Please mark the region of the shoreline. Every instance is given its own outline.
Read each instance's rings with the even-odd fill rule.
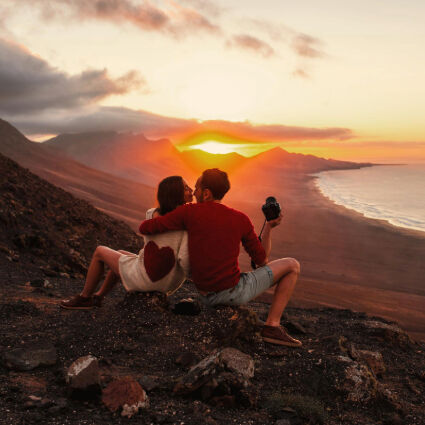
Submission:
[[[323,202],[328,204],[328,208],[333,208],[339,213],[348,215],[352,215],[353,218],[363,220],[374,223],[378,224],[383,227],[389,230],[399,232],[408,236],[418,237],[425,239],[425,231],[395,225],[388,221],[388,220],[370,217],[354,209],[341,204],[337,203],[323,193],[319,187],[317,181],[319,177],[316,175],[306,175],[311,178],[310,187],[313,191],[317,192],[318,195],[323,198]]]
[[[284,206],[284,222],[274,232],[270,260],[286,257],[296,258],[301,264],[301,274],[289,305],[307,308],[316,307],[330,307],[353,310],[395,321],[415,339],[425,341],[425,265],[422,260],[425,249],[425,233],[392,225],[386,221],[367,217],[356,211],[335,203],[323,195],[315,184],[316,176],[308,175],[285,175],[280,178],[282,188],[274,193]],[[256,229],[263,218],[255,198],[263,199],[271,188],[249,187],[253,199],[244,204],[244,210],[253,220]],[[251,270],[244,254],[240,262],[242,270]],[[270,291],[263,299],[271,302]]]
[[[359,214],[361,217],[378,222],[384,226],[388,226],[391,228],[401,231],[406,232],[407,235],[416,236],[423,238],[425,238],[425,228],[424,230],[402,226],[395,224],[391,223],[389,220],[382,218],[371,217],[362,212],[338,202],[332,199],[324,193],[320,187],[318,182],[320,177],[319,175],[330,171],[349,171],[354,169],[349,169],[345,170],[329,170],[307,175],[309,177],[313,178],[313,185],[315,190],[325,199],[333,204],[337,207],[345,208],[347,214],[351,213]],[[372,164],[371,167],[378,166],[392,166],[409,165],[407,164]]]

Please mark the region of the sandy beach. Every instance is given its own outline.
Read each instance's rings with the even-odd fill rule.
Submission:
[[[301,264],[301,276],[290,304],[301,307],[334,307],[351,309],[397,321],[414,339],[425,339],[425,264],[424,260],[425,246],[425,233],[396,227],[384,221],[369,219],[356,212],[335,204],[321,194],[314,182],[315,176],[279,176],[279,185],[249,185],[249,191],[238,190],[239,184],[234,185],[234,193],[229,198],[251,216],[257,230],[261,229],[262,219],[260,208],[266,196],[275,195],[282,204],[284,212],[284,222],[274,231],[271,259],[287,256],[297,258]],[[243,269],[249,268],[248,259],[242,254],[240,263]],[[250,202],[240,200],[245,196],[249,196]],[[265,176],[257,180],[271,181]]]

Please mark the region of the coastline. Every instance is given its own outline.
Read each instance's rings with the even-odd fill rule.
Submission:
[[[387,229],[393,231],[399,232],[407,236],[419,237],[425,239],[425,231],[418,230],[400,226],[393,224],[387,220],[369,217],[362,213],[353,209],[337,203],[323,193],[318,185],[317,181],[319,177],[316,175],[309,175],[313,179],[309,184],[311,189],[317,192],[318,195],[323,198],[323,201],[326,205],[326,207],[335,209],[339,213],[348,215],[352,215],[353,218],[367,222],[374,222]]]
[[[384,226],[390,226],[390,227],[404,232],[405,230],[407,235],[417,236],[425,238],[425,230],[409,227],[404,226],[392,223],[390,220],[383,218],[379,218],[370,216],[358,210],[353,207],[347,206],[342,203],[339,203],[328,196],[326,194],[320,187],[319,181],[320,177],[320,174],[325,173],[331,171],[349,171],[353,169],[348,169],[346,170],[330,170],[312,174],[308,176],[313,178],[313,183],[314,189],[318,191],[322,197],[329,201],[337,207],[341,207],[345,209],[347,214],[352,212],[358,214],[362,217],[369,220],[374,220],[380,223]],[[380,166],[378,167],[387,166],[391,166],[408,165],[406,164],[374,164],[370,167]]]
[[[283,225],[274,230],[271,260],[284,257],[294,257],[301,262],[301,274],[293,296],[289,305],[306,308],[325,307],[345,308],[398,322],[414,339],[425,340],[425,265],[422,260],[425,249],[425,232],[398,227],[383,220],[369,218],[358,212],[337,204],[323,195],[315,183],[317,177],[309,175],[286,175],[280,193],[276,192],[278,199],[284,200],[285,211]],[[244,210],[253,218],[254,223],[261,223],[261,217],[257,212],[259,207],[251,201]],[[241,255],[241,270],[250,270],[245,257]],[[262,297],[263,301],[271,302],[271,291]],[[251,186],[250,191],[255,192]]]

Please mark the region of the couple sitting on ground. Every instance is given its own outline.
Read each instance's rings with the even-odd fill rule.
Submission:
[[[289,257],[268,262],[271,246],[271,229],[280,224],[282,217],[266,222],[261,243],[248,216],[224,205],[220,202],[231,186],[226,173],[217,169],[208,169],[197,180],[194,193],[197,203],[192,205],[192,190],[180,176],[167,177],[159,185],[157,195],[159,208],[147,210],[145,221],[141,223],[139,230],[144,235],[145,245],[138,255],[101,246],[97,247],[89,267],[84,288],[81,294],[61,303],[62,308],[75,309],[86,309],[101,305],[103,298],[120,279],[127,291],[159,291],[169,294],[177,290],[188,276],[192,279],[199,293],[200,300],[208,306],[223,305],[243,305],[276,284],[273,299],[266,322],[261,333],[264,341],[280,345],[298,347],[303,344],[290,336],[280,324],[280,319],[294,289],[300,269],[299,262]],[[254,271],[241,273],[238,264],[240,242],[258,267]],[[98,284],[103,276],[105,263],[110,269],[100,289],[95,293]]]

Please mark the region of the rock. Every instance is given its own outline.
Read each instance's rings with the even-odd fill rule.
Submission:
[[[51,269],[52,268],[40,266],[40,268],[46,276],[53,277],[57,276],[58,274],[58,273]]]
[[[383,322],[375,321],[366,321],[360,323],[367,329],[368,333],[383,340],[392,344],[400,347],[405,348],[412,345],[412,341],[406,332],[401,329],[397,324],[388,324]]]
[[[195,355],[193,353],[189,352],[184,352],[186,353],[182,353],[175,359],[176,364],[180,365],[184,367],[188,367],[193,365],[196,363],[197,359]]]
[[[367,402],[376,398],[378,386],[377,382],[373,375],[370,371],[367,366],[356,362],[345,356],[339,356],[338,360],[346,365],[344,368],[344,376],[341,383],[338,384],[339,389],[347,393],[347,400],[355,402]]]
[[[233,344],[235,340],[240,339],[250,342],[258,342],[262,341],[259,331],[260,331],[258,318],[256,313],[247,307],[240,307],[235,310],[234,316],[230,319],[230,326],[223,330],[222,341],[222,345]]]
[[[142,387],[131,377],[125,377],[113,381],[102,391],[102,400],[105,405],[110,411],[114,412],[121,408],[122,408],[121,415],[129,418],[133,416],[138,412],[139,408],[147,408],[149,405],[148,397]]]
[[[188,299],[183,299],[179,302],[174,305],[173,311],[175,314],[184,315],[194,316],[199,314],[201,310],[201,307],[198,301],[191,298],[186,298]]]
[[[147,391],[151,391],[159,387],[160,385],[158,381],[160,379],[156,376],[144,376],[140,378],[139,377],[138,381],[141,386]]]
[[[44,280],[43,286],[45,289],[49,289],[53,288],[53,285],[48,281],[50,280],[45,279],[47,280]]]
[[[275,425],[291,425],[291,421],[288,419],[280,419],[275,422]]]
[[[41,366],[50,366],[56,364],[57,358],[57,353],[55,347],[49,342],[43,343],[27,344],[24,346],[7,351],[3,353],[3,362],[6,367],[17,370],[26,371],[34,369]]]
[[[66,373],[66,381],[74,396],[85,395],[83,394],[94,395],[100,391],[100,380],[99,367],[97,358],[89,354],[88,356],[80,357],[71,364]]]
[[[225,348],[214,353],[200,362],[189,370],[189,372],[178,381],[174,388],[174,392],[178,394],[189,394],[197,391],[203,400],[212,400],[219,403],[228,403],[230,398],[223,399],[222,396],[228,395],[235,396],[240,400],[242,399],[251,400],[250,397],[243,396],[241,391],[249,387],[249,379],[253,377],[254,373],[254,361],[250,356],[239,351],[233,348]]]
[[[386,369],[381,352],[376,352],[365,350],[360,350],[356,349],[352,343],[350,349],[350,354],[352,358],[366,364],[376,376],[381,376],[386,370]]]
[[[254,375],[254,362],[251,356],[243,353],[236,349],[232,348],[226,348],[222,350],[220,358],[227,370],[237,373],[241,375],[246,379],[251,379]]]

